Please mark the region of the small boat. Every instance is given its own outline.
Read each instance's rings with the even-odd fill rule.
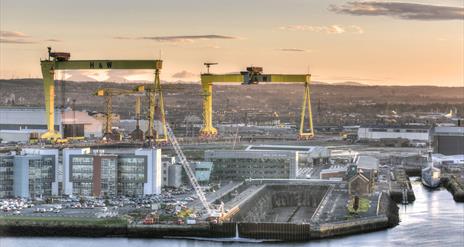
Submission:
[[[441,172],[439,168],[434,167],[434,164],[432,158],[432,151],[430,148],[428,152],[427,163],[427,167],[423,169],[422,168],[421,175],[422,184],[430,188],[437,188],[440,184],[441,176]]]

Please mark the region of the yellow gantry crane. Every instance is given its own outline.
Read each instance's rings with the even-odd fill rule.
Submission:
[[[55,94],[54,79],[55,71],[62,70],[114,70],[112,69],[121,70],[121,69],[128,70],[155,70],[155,81],[158,74],[158,82],[159,80],[159,74],[162,67],[162,60],[70,60],[70,53],[62,52],[52,52],[50,47],[48,47],[48,59],[41,60],[41,67],[44,84],[44,89],[45,105],[47,124],[47,131],[40,136],[43,139],[51,141],[55,141],[62,138],[61,134],[56,131],[54,119],[55,111],[55,104],[54,100]]]
[[[201,80],[203,95],[203,126],[199,133],[203,137],[217,136],[217,129],[213,127],[212,114],[212,95],[213,91],[212,89],[213,83],[240,83],[245,85],[256,84],[260,82],[273,83],[303,83],[304,87],[303,100],[300,118],[299,133],[298,137],[301,139],[311,139],[314,135],[309,85],[310,83],[310,74],[263,74],[263,69],[260,67],[248,67],[246,71],[244,71],[239,74],[210,74],[208,68],[208,73],[201,75]],[[305,115],[308,114],[308,123],[305,125]]]
[[[146,134],[146,138],[149,142],[153,141],[158,144],[167,142],[168,141],[166,124],[166,120],[164,108],[164,100],[161,86],[161,82],[159,76],[159,71],[155,71],[155,83],[150,85],[145,86],[145,90],[149,97],[149,114],[148,118],[149,120],[149,124],[148,129]],[[160,114],[158,117],[161,124],[162,133],[156,131],[154,125],[156,114]]]
[[[112,113],[113,115],[112,106],[112,98],[115,96],[128,95],[135,94],[139,94],[144,92],[144,87],[142,84],[141,86],[137,86],[131,90],[127,90],[118,88],[102,88],[98,89],[95,93],[95,96],[105,97],[106,117],[106,119],[105,132],[103,137],[107,140],[115,140],[119,139],[113,134],[112,127]]]

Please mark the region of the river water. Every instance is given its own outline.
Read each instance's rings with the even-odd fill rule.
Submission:
[[[111,247],[146,247],[150,246],[163,247],[190,247],[246,246],[252,247],[261,246],[291,246],[295,247],[306,246],[379,246],[383,247],[390,246],[444,246],[448,247],[455,246],[464,246],[464,203],[455,203],[450,193],[444,189],[431,191],[423,187],[419,181],[411,182],[417,199],[414,203],[406,206],[400,205],[400,215],[401,221],[399,225],[392,229],[325,240],[296,243],[248,243],[238,242],[234,243],[175,239],[136,239],[114,238],[74,238],[24,237],[0,238],[0,247],[55,247],[60,246],[71,247],[75,246],[94,247],[100,246]]]

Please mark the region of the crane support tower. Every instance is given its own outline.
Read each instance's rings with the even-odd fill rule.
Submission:
[[[111,140],[120,139],[115,137],[113,134],[112,127],[112,113],[113,115],[112,108],[112,99],[114,96],[129,95],[136,95],[144,92],[144,85],[139,85],[141,86],[137,86],[131,90],[128,90],[116,88],[102,88],[98,89],[95,93],[95,96],[105,97],[106,117],[106,119],[105,132],[103,137],[107,140]]]
[[[157,144],[164,143],[168,141],[166,125],[166,120],[164,108],[164,100],[159,75],[159,71],[155,71],[155,84],[145,86],[145,90],[149,97],[149,124],[148,129],[146,134],[146,138],[150,143],[153,142]],[[155,125],[154,127],[155,117],[156,114],[160,115],[158,116],[161,126],[162,134],[155,130]]]
[[[55,71],[60,70],[114,70],[112,69],[121,70],[155,70],[155,77],[159,74],[162,67],[162,60],[70,60],[70,53],[62,52],[52,52],[50,47],[48,47],[48,58],[40,61],[44,85],[45,106],[47,123],[47,131],[41,135],[41,139],[52,141],[55,141],[62,138],[61,134],[55,130],[54,113],[55,115],[55,104],[54,100],[55,94],[54,79]]]
[[[298,139],[309,139],[314,136],[310,92],[310,74],[262,74],[263,70],[262,67],[248,67],[246,71],[244,71],[239,74],[213,74],[207,73],[201,75],[201,81],[203,94],[203,126],[200,132],[200,137],[213,137],[217,135],[217,129],[213,127],[212,113],[213,109],[212,103],[213,89],[212,87],[214,83],[239,83],[245,85],[257,84],[261,82],[270,83],[302,83],[304,86],[303,99],[300,117],[300,121]],[[308,116],[307,124],[305,124],[305,116]]]

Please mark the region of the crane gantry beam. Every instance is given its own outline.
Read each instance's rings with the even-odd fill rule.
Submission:
[[[61,138],[61,134],[54,129],[54,124],[55,104],[54,100],[55,94],[54,79],[55,71],[60,70],[122,70],[120,69],[129,70],[155,70],[158,75],[162,67],[162,60],[69,60],[71,54],[62,52],[51,52],[50,46],[48,49],[49,58],[41,61],[41,68],[44,84],[44,89],[45,105],[47,124],[47,131],[41,135],[41,139],[52,140],[56,140]]]
[[[314,135],[309,84],[310,86],[310,74],[262,74],[262,68],[258,67],[249,67],[247,70],[238,74],[201,74],[201,80],[203,95],[203,127],[200,131],[200,135],[204,137],[217,136],[217,129],[213,127],[212,115],[213,109],[212,102],[213,90],[212,88],[213,84],[227,83],[254,84],[258,84],[259,82],[274,83],[300,83],[304,84],[303,100],[300,118],[299,134],[298,137],[302,139],[308,139],[313,137]],[[305,117],[306,113],[309,119],[307,125],[305,125]]]

